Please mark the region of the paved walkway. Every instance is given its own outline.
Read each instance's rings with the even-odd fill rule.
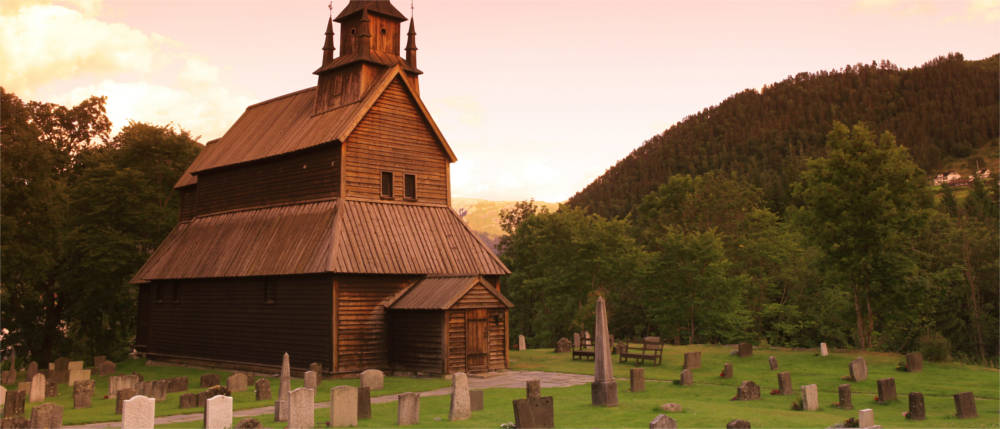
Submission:
[[[508,371],[495,375],[485,377],[469,376],[470,389],[511,388],[524,388],[527,381],[534,379],[540,379],[542,388],[555,387],[566,387],[585,384],[593,382],[593,375],[587,375],[536,371]],[[155,418],[155,425],[161,425],[189,422],[201,422],[203,418],[203,413],[197,413],[159,417]],[[233,415],[235,419],[273,413],[273,406],[239,410],[234,410]],[[120,421],[71,426],[64,426],[64,428],[82,428],[92,429],[121,427]],[[421,392],[421,396],[437,396],[450,394],[450,386],[429,391]],[[398,396],[394,394],[371,398],[371,403],[376,404],[394,402]],[[329,408],[329,401],[315,403],[316,408]]]

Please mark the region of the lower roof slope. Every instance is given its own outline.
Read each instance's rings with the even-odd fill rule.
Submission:
[[[510,272],[449,207],[412,205],[346,200],[342,199],[230,212],[198,217],[176,226],[132,279],[133,283],[172,279],[213,278],[326,273],[395,274],[503,275]]]

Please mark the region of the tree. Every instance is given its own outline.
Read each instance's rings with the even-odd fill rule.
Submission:
[[[809,160],[800,181],[793,185],[793,195],[802,204],[792,212],[797,222],[823,251],[827,262],[843,276],[854,301],[857,340],[860,347],[867,348],[873,346],[876,323],[881,298],[891,296],[894,289],[902,288],[908,275],[915,270],[914,256],[910,249],[909,239],[919,232],[932,201],[923,171],[913,162],[907,150],[896,144],[894,136],[886,131],[877,137],[864,125],[859,123],[850,129],[842,123],[835,122],[832,131],[827,135],[826,156]]]

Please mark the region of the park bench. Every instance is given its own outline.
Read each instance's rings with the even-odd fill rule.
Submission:
[[[575,360],[579,358],[580,360],[586,359],[593,360],[595,357],[595,350],[591,338],[581,336],[579,347],[573,349],[572,354],[572,359]]]
[[[637,364],[643,365],[647,362],[651,362],[655,365],[660,365],[662,361],[662,357],[663,345],[659,337],[646,337],[641,341],[641,345],[634,345],[627,341],[619,343],[619,359],[620,363],[624,363],[631,359]]]

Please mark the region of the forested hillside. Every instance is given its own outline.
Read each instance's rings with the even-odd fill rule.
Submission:
[[[762,189],[767,206],[779,210],[789,204],[790,184],[796,181],[808,158],[823,155],[825,137],[834,121],[849,123],[865,122],[873,129],[890,131],[911,153],[918,166],[931,174],[956,159],[968,158],[985,145],[996,145],[998,137],[998,55],[978,61],[965,61],[961,54],[952,54],[933,60],[919,67],[903,70],[888,62],[855,65],[839,70],[799,74],[764,88],[760,91],[749,89],[734,95],[719,104],[687,118],[646,142],[569,200],[567,204],[609,217],[625,216],[647,194],[676,174],[699,174],[720,169]],[[994,166],[994,158],[980,160],[984,166]]]

